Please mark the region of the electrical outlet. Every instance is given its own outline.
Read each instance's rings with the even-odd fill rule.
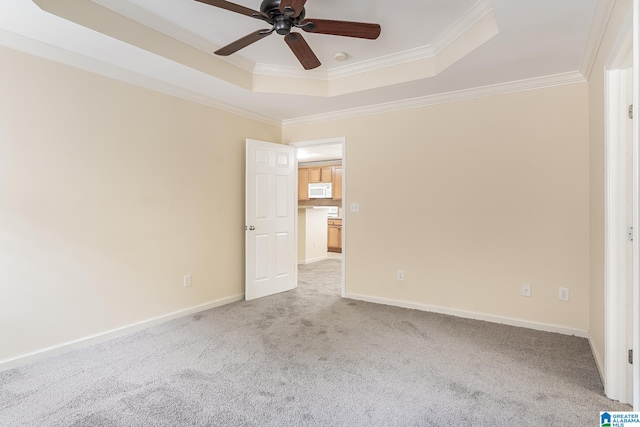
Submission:
[[[560,287],[559,290],[559,300],[567,302],[569,301],[569,288],[564,287]]]
[[[317,242],[314,241],[313,244],[313,248],[317,248]]]
[[[183,285],[184,287],[188,287],[191,286],[191,275],[189,274],[190,275],[185,275],[183,279]]]
[[[397,273],[397,280],[400,281],[404,281],[404,271],[402,270],[398,270]]]
[[[531,285],[528,283],[523,283],[521,289],[522,296],[527,297],[531,297]]]

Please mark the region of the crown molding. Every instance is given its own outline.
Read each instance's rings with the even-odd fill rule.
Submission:
[[[253,70],[254,74],[292,78],[308,78],[328,81],[333,79],[355,75],[408,62],[431,58],[435,56],[433,47],[430,45],[420,47],[411,49],[348,65],[327,70],[302,70],[298,67],[294,67],[264,64],[256,64]]]
[[[154,21],[153,17],[140,7],[125,7],[124,0],[119,4],[120,14],[96,2],[106,0],[31,0],[43,10],[66,20],[167,59],[241,88],[261,93],[331,97],[433,77],[495,36],[499,31],[495,15],[487,0],[477,0],[472,11],[464,15],[465,19],[458,20],[452,28],[460,30],[468,26],[468,30],[455,38],[453,30],[447,32],[447,40],[438,43],[445,46],[440,54],[419,59],[414,50],[393,57],[393,63],[388,62],[389,57],[352,71],[339,78],[323,79],[300,69],[289,68],[288,75],[267,75],[245,70],[202,50],[204,41],[200,40],[200,49],[155,29],[151,23],[146,25],[124,14],[141,13],[150,21]],[[166,78],[157,77],[150,71],[149,76],[171,83]],[[115,60],[121,67],[137,71],[127,65]],[[165,32],[170,32],[171,23],[166,23]],[[217,97],[209,93],[210,98]]]
[[[561,85],[580,83],[586,81],[585,75],[578,71],[510,82],[445,93],[380,104],[285,120],[281,120],[236,107],[191,90],[188,90],[112,64],[76,53],[0,29],[0,45],[29,54],[97,74],[194,102],[274,126],[289,127],[402,110],[460,101]]]
[[[260,75],[321,80],[330,80],[354,75],[400,64],[419,60],[436,56],[459,37],[468,31],[482,18],[493,11],[491,0],[478,0],[470,9],[434,40],[431,44],[387,55],[377,58],[327,70],[302,70],[298,67],[282,66],[252,62],[239,55],[220,58],[225,61],[246,71]],[[197,35],[128,0],[113,2],[105,0],[89,0],[94,3],[157,31],[165,35],[176,39],[207,53],[211,53],[220,47]]]
[[[436,56],[463,34],[470,30],[483,18],[488,14],[493,12],[493,7],[490,0],[480,0],[462,16],[434,40],[431,44],[398,52],[373,59],[327,70],[302,70],[297,67],[289,67],[266,64],[256,64],[253,70],[254,74],[295,78],[308,78],[320,80],[331,80],[377,70],[400,64],[431,58]]]
[[[272,118],[247,110],[239,108],[193,91],[140,74],[111,64],[38,41],[4,30],[0,29],[0,45],[35,56],[84,70],[93,73],[173,96],[264,123],[280,127],[283,123],[278,119]]]
[[[307,79],[329,81],[328,71],[319,69],[305,70],[298,67],[276,65],[270,64],[264,64],[256,63],[252,70],[253,74],[259,76],[269,76],[291,78]],[[225,57],[224,60],[225,60],[231,57]]]
[[[418,108],[440,104],[461,101],[562,85],[586,82],[584,75],[578,71],[462,90],[351,109],[285,120],[280,120],[233,106],[192,91],[101,61],[0,29],[0,45],[29,54],[97,74],[194,102],[271,125],[284,127],[291,127],[395,111]]]
[[[615,4],[615,0],[598,0],[589,31],[589,33],[579,70],[586,79],[589,79],[602,41],[604,37]]]
[[[179,26],[149,10],[143,8],[128,0],[123,0],[116,2],[112,2],[105,0],[89,0],[102,7],[146,26],[174,39],[179,40],[197,49],[212,55],[214,51],[221,47],[194,33]],[[239,55],[220,58],[246,71],[250,72],[254,71],[255,63],[246,59]]]
[[[476,99],[486,97],[564,85],[587,82],[581,71],[571,72],[504,83],[444,93],[363,107],[292,119],[283,120],[281,127],[285,128],[351,118],[356,117],[430,106],[447,103]]]
[[[437,55],[439,53],[456,40],[461,35],[468,31],[477,23],[488,14],[493,12],[493,6],[491,0],[480,0],[437,38],[432,44],[433,55]]]

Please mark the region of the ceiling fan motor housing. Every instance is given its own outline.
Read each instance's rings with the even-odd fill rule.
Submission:
[[[270,16],[275,20],[279,16],[285,16],[279,9],[281,0],[263,0],[260,7],[260,11]],[[296,18],[288,17],[287,19],[292,21],[292,23],[296,24],[303,20],[305,15],[305,9],[303,8],[300,14]]]

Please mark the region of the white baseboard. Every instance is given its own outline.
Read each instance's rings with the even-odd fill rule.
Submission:
[[[487,314],[461,310],[445,308],[417,303],[399,300],[374,297],[350,293],[346,293],[345,297],[351,299],[417,310],[449,315],[470,319],[479,320],[507,325],[527,328],[537,330],[577,336],[577,337],[588,338],[588,331],[583,329],[571,328],[558,325],[544,323]]]
[[[591,350],[595,360],[597,369],[601,379],[603,385],[606,385],[604,373],[604,361],[596,350],[594,346],[590,335],[589,334],[588,340]]]
[[[304,265],[313,263],[318,262],[329,258],[326,255],[321,257],[309,259],[301,261],[298,261],[298,265]]]
[[[244,294],[240,294],[233,296],[213,301],[193,307],[178,311],[118,328],[46,348],[5,360],[0,360],[0,372],[11,369],[49,357],[109,340],[133,333],[171,320],[239,301],[244,300]]]

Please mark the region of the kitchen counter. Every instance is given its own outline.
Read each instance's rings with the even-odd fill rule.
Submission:
[[[298,207],[327,206],[335,206],[342,207],[342,200],[324,199],[314,199],[310,200],[298,200]]]

